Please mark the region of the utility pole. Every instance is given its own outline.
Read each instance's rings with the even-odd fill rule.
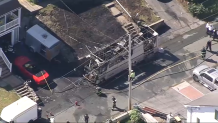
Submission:
[[[131,53],[132,49],[131,48],[132,41],[131,40],[131,34],[129,34],[129,51],[128,49],[129,57],[128,55],[129,60],[128,58],[129,72],[128,78],[129,84],[129,90],[128,105],[128,110],[131,110],[131,106],[132,108],[131,104],[132,90],[132,82],[130,78],[131,70],[132,70],[132,66],[131,59],[132,61]]]

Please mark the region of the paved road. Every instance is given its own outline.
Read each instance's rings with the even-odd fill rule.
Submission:
[[[179,2],[178,0],[145,0],[154,10],[162,19],[164,19],[166,25],[164,29],[165,32],[163,32],[163,29],[161,28],[162,29],[157,31],[160,33],[165,33],[163,34],[162,41],[164,42],[168,42],[168,40],[173,39],[177,36],[189,31],[198,27],[198,26],[203,24],[205,22],[200,21],[192,16],[191,14],[187,12],[184,8]]]
[[[56,117],[57,121],[63,121],[67,120],[74,121],[82,121],[82,115],[86,113],[90,114],[91,120],[98,122],[111,117],[115,116],[120,112],[113,111],[112,113],[110,109],[111,107],[111,96],[113,95],[117,97],[118,103],[117,105],[122,109],[127,109],[127,94],[126,87],[129,87],[125,83],[126,76],[122,76],[118,78],[110,84],[106,86],[106,89],[102,90],[108,95],[104,97],[99,97],[94,94],[90,95],[81,102],[81,106],[79,107],[74,106],[70,108],[64,112],[57,115]],[[141,63],[138,67],[139,71],[148,70],[149,75],[140,79],[143,79],[155,72],[162,69],[167,66],[174,63],[183,61],[194,57],[199,55],[199,52],[194,52],[200,50],[204,46],[206,42],[210,38],[206,37],[205,39],[205,33],[204,26],[203,26],[189,32],[182,36],[170,41],[170,42],[166,48],[173,53],[167,52],[161,60],[156,58],[155,63],[159,63],[157,64],[151,63],[147,65]],[[161,93],[165,92],[168,88],[181,82],[181,80],[190,76],[191,74],[191,69],[203,62],[198,59],[194,59],[165,71],[159,75],[155,76],[153,80],[145,83],[138,87],[133,90],[133,103],[136,102],[138,103],[143,102]],[[207,53],[208,57],[212,54],[208,54]],[[135,87],[137,86],[137,82],[134,86]],[[198,41],[197,44],[193,42]],[[177,51],[175,47],[178,47]],[[150,74],[149,71],[153,71]],[[145,67],[141,66],[145,65]]]
[[[162,47],[167,50],[164,55],[162,55],[158,54],[156,58],[154,58],[153,62],[149,63],[149,64],[141,62],[135,69],[136,73],[136,75],[141,73],[142,71],[147,73],[146,76],[145,76],[140,79],[143,79],[158,71],[171,64],[172,64],[183,61],[183,60],[187,59],[185,55],[184,57],[183,54],[189,54],[186,56],[190,57],[194,57],[196,55],[195,53],[191,53],[188,51],[183,49],[183,47],[184,47],[195,42],[195,41],[200,40],[200,39],[205,37],[205,27],[204,25],[192,30],[185,34],[174,39],[169,41],[170,42],[164,43],[163,42]],[[111,89],[117,86],[122,85],[123,81],[120,81],[121,77],[118,81],[112,80],[113,82],[110,81],[110,84],[106,84],[106,88]],[[122,79],[125,80],[123,79],[127,80],[127,74],[125,75],[123,75]],[[214,25],[217,26],[218,26],[218,25]],[[178,70],[173,70],[176,71]]]
[[[43,110],[43,117],[47,117],[45,111],[51,111],[52,113],[57,115],[56,121],[64,121],[68,120],[73,121],[82,121],[82,116],[86,113],[90,114],[90,120],[93,121],[100,122],[111,117],[116,115],[120,112],[127,108],[126,102],[127,100],[127,93],[125,91],[128,86],[125,84],[127,76],[128,75],[124,75],[120,77],[118,76],[116,80],[107,85],[103,91],[107,94],[102,97],[98,97],[95,93],[95,90],[93,86],[87,82],[80,81],[76,81],[77,79],[76,74],[80,71],[73,71],[63,77],[58,77],[54,78],[52,86],[53,92],[52,95],[48,88],[36,88],[36,93],[40,96],[42,101],[41,105]],[[204,29],[204,25],[176,39],[170,41],[166,44],[168,51],[166,51],[164,55],[157,55],[153,62],[149,63],[140,63],[135,69],[137,74],[142,72],[146,72],[147,74],[138,80],[144,79],[158,71],[170,65],[184,60],[193,57],[197,55],[190,50],[184,49],[183,47],[196,41],[205,34]],[[180,82],[181,79],[188,76],[190,72],[183,73],[171,75],[164,78],[154,80],[146,83],[137,88],[133,92],[133,102],[142,102],[164,91],[171,86]],[[45,68],[54,67],[51,69],[51,73],[59,73],[56,71],[63,71],[62,66],[48,64],[44,61],[40,63]],[[169,73],[176,72],[188,69],[184,64],[179,66],[171,69],[157,76],[169,75]],[[119,111],[111,111],[111,99],[112,95],[116,96],[118,101],[116,106],[120,107]],[[189,68],[197,65],[199,63],[195,60],[191,60],[189,64]],[[75,101],[79,101],[81,106],[77,107],[73,106]],[[188,54],[186,53],[191,53],[184,57],[183,54]],[[66,111],[64,110],[68,109],[66,112],[60,113],[62,111]],[[58,66],[60,69],[55,68],[54,66]],[[38,60],[38,57],[32,59]],[[122,89],[124,92],[118,92]],[[77,65],[74,64],[72,67]],[[28,52],[24,50],[23,52]]]

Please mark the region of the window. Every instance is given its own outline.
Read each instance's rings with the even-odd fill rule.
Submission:
[[[205,74],[204,73],[204,78],[210,81],[211,83],[213,80],[209,75]]]
[[[215,84],[218,85],[218,80],[216,78],[215,80]]]
[[[218,111],[216,109],[215,112],[215,118],[218,122]]]
[[[216,71],[215,69],[212,69],[207,72],[210,74]]]
[[[198,117],[197,119],[197,123],[200,123],[200,119]]]
[[[41,70],[41,69],[34,65],[35,64],[31,62],[27,62],[27,63],[23,65],[26,70],[32,74],[38,77],[39,77],[45,74],[45,72]]]

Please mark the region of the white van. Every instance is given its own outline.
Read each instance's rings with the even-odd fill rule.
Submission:
[[[22,123],[20,122],[26,123],[32,120],[36,120],[38,116],[37,115],[38,111],[37,107],[37,103],[32,100],[26,96],[24,97],[23,97],[11,104],[5,107],[2,111],[0,117],[0,123],[11,123],[9,122],[18,123]]]

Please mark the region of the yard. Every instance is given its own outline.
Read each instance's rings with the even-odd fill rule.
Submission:
[[[96,52],[96,48],[100,48],[112,43],[117,39],[125,34],[125,32],[120,24],[116,20],[113,16],[108,9],[101,5],[92,4],[92,2],[88,3],[86,2],[73,5],[72,3],[66,3],[69,7],[68,9],[62,2],[56,2],[58,3],[48,5],[47,7],[39,11],[37,17],[47,28],[53,32],[63,41],[75,51],[79,59],[83,58],[91,52],[89,51]]]
[[[0,112],[1,112],[3,108],[14,102],[19,99],[19,96],[13,91],[6,91],[5,89],[1,88],[0,89]]]
[[[156,15],[152,9],[148,7],[148,5],[145,0],[119,0],[119,1],[125,9],[129,12],[133,19],[140,20],[144,21],[147,25],[149,25],[155,22],[156,22],[161,19],[161,18]],[[123,9],[117,4],[116,7],[117,7],[122,11],[125,13]],[[138,16],[136,16],[137,14],[138,12]]]
[[[187,11],[188,11],[194,16],[202,20],[209,21],[213,21],[217,18],[218,6],[218,1],[216,0],[184,0],[186,1],[182,0],[178,0],[184,7]]]

